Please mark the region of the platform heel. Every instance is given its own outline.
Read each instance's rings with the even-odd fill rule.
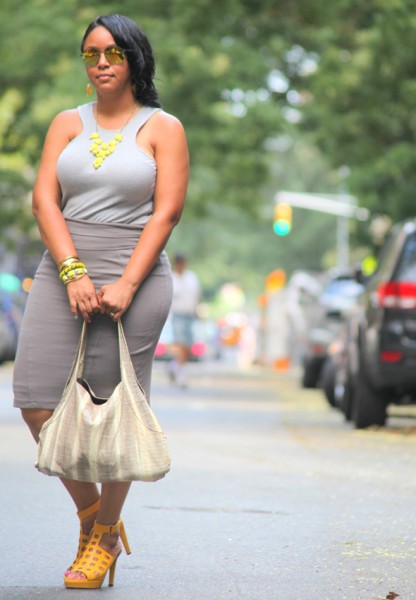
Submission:
[[[79,559],[86,548],[90,537],[90,533],[84,534],[82,525],[84,520],[98,512],[100,505],[100,499],[99,499],[91,505],[85,509],[76,513],[78,517],[80,522],[80,531],[78,547],[77,554],[75,559],[69,568],[67,569],[66,574],[72,571],[76,563]]]
[[[77,579],[71,578],[65,575],[64,580],[66,588],[93,589],[97,589],[101,588],[106,576],[109,571],[109,586],[114,586],[115,576],[116,564],[121,552],[116,557],[105,551],[100,545],[103,535],[108,534],[119,534],[122,543],[127,554],[131,553],[130,547],[127,538],[122,520],[120,519],[115,525],[103,525],[96,522],[92,531],[86,548],[72,570],[84,574],[85,579]]]

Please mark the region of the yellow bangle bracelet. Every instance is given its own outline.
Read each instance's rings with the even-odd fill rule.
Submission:
[[[67,263],[72,262],[77,262],[79,261],[79,257],[77,256],[69,256],[65,258],[58,263],[58,269],[61,271],[64,266],[67,266]]]
[[[74,269],[63,275],[59,277],[63,283],[65,283],[76,278],[81,275],[86,275],[88,272],[86,268],[82,268],[78,268]]]
[[[78,261],[74,261],[68,262],[65,266],[64,264],[60,270],[61,273],[64,269],[70,269],[74,266],[72,265],[78,264],[79,260]]]
[[[64,274],[75,268],[82,267],[84,266],[83,263],[77,263],[79,262],[69,265],[68,267],[64,267],[60,272],[60,274]]]
[[[67,273],[76,268],[85,268],[85,264],[81,262],[75,262],[65,267],[60,271],[59,276],[60,278]]]
[[[82,273],[87,273],[87,269],[84,267],[78,267],[80,268],[75,268],[62,275],[62,278],[66,279],[79,274]]]

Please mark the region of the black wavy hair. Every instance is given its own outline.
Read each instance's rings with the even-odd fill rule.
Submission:
[[[153,81],[155,73],[155,66],[152,48],[147,37],[140,27],[133,21],[124,15],[113,14],[112,15],[100,16],[90,23],[85,32],[81,44],[81,51],[83,51],[86,38],[97,27],[102,26],[110,32],[118,46],[126,50],[126,57],[129,65],[132,81],[133,95],[138,102],[144,105],[154,107],[160,107],[161,105],[158,99],[158,94]]]

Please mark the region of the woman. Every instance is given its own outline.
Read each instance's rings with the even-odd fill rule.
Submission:
[[[36,441],[43,423],[50,417],[60,398],[76,351],[83,318],[89,325],[84,375],[99,396],[109,396],[119,381],[117,321],[122,317],[128,344],[137,375],[148,397],[154,350],[171,305],[172,287],[170,266],[163,249],[182,212],[188,179],[188,153],[183,127],[177,119],[161,110],[153,82],[154,62],[151,47],[145,35],[136,24],[124,16],[112,15],[97,18],[86,30],[81,47],[89,82],[96,90],[96,101],[58,114],[52,122],[46,137],[33,194],[33,211],[47,249],[35,276],[25,313],[15,365],[14,380],[15,406],[19,408]],[[131,482],[101,484],[101,492],[94,483],[61,480],[76,505],[80,522],[80,537],[77,558],[65,574],[65,586],[80,588],[100,588],[109,569],[112,586],[116,561],[122,550],[121,536],[128,552],[128,546],[120,516]],[[97,551],[100,555],[101,567],[90,566],[96,564]]]

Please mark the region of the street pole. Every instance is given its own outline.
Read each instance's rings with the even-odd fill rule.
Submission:
[[[343,270],[347,269],[349,265],[349,217],[339,216],[337,218],[337,265],[338,269]]]
[[[337,267],[341,269],[346,269],[349,265],[349,219],[353,218],[364,221],[368,219],[370,215],[368,210],[358,206],[357,199],[353,196],[346,193],[342,193],[334,195],[322,194],[310,194],[284,191],[280,191],[275,196],[276,203],[286,203],[292,206],[333,215],[337,217],[336,240],[337,262]]]

